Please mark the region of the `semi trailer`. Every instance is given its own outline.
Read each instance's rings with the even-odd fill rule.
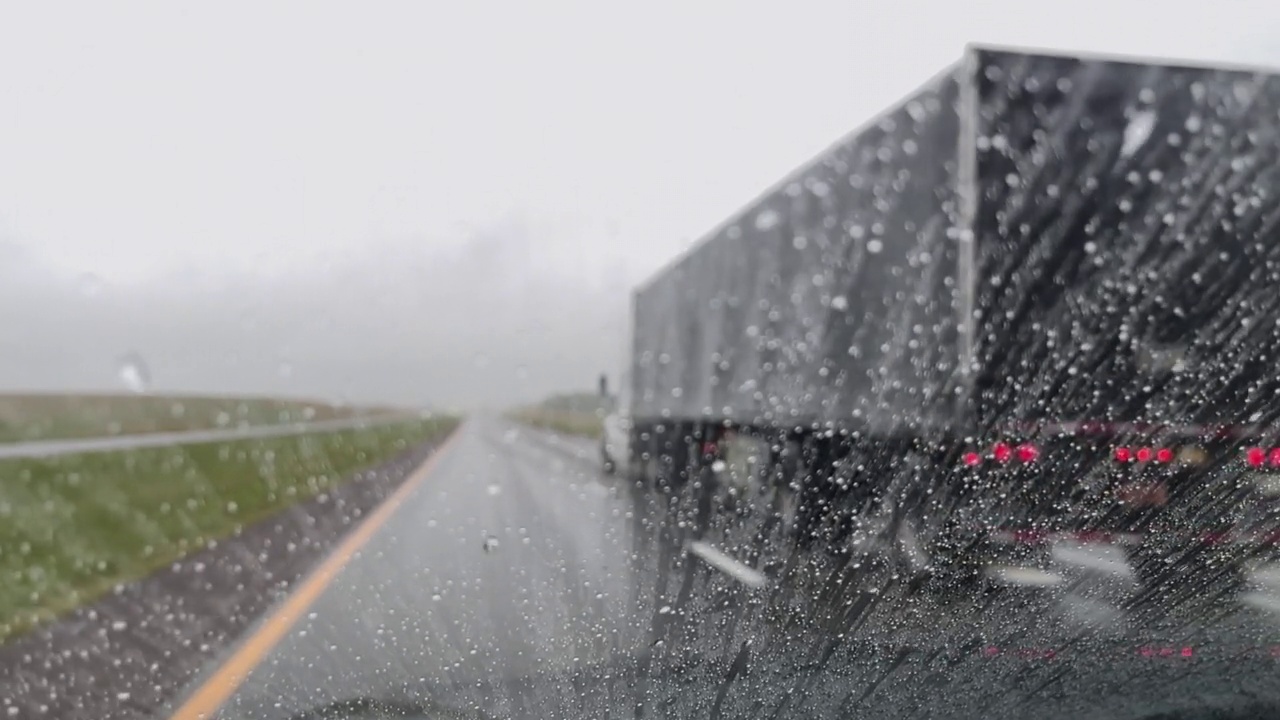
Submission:
[[[925,574],[1032,583],[1061,582],[1043,558],[1054,542],[1103,540],[1125,546],[1144,578],[1159,584],[1169,572],[1200,568],[1231,576],[1272,545],[1271,500],[1280,490],[1280,84],[1280,75],[1265,71],[971,46],[957,63],[758,197],[634,291],[624,408],[606,424],[606,461],[655,489],[671,492],[714,475],[728,440],[750,438],[763,448],[762,477],[794,494],[792,528],[799,541],[845,547],[870,515],[886,516]]]

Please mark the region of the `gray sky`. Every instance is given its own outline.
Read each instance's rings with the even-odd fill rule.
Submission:
[[[958,58],[966,41],[1279,65],[1280,6],[1272,2],[989,2],[976,14],[959,2],[651,2],[632,4],[541,2],[479,3],[0,3],[0,390],[120,390],[119,358],[144,357],[157,391],[288,394],[407,404],[500,405],[594,384],[595,374],[621,365],[629,289],[767,186]]]

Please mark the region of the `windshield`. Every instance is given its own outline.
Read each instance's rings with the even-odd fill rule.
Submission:
[[[1280,10],[1253,4],[1154,9],[1148,2],[856,4],[553,3],[139,4],[0,8],[0,719],[599,718],[1143,719],[1280,717],[1280,70]]]

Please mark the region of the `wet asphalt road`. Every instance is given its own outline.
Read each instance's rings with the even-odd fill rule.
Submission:
[[[715,498],[691,492],[666,497],[601,474],[594,444],[481,418],[466,423],[431,472],[222,708],[222,718],[290,718],[334,703],[370,699],[421,707],[424,716],[477,711],[483,717],[1028,717],[1142,717],[1209,705],[1271,715],[1280,707],[1280,642],[1279,597],[1260,580],[1249,593],[1225,595],[1206,588],[1174,603],[1124,603],[1131,589],[1126,570],[1102,549],[1066,547],[1058,556],[1066,585],[967,595],[926,593],[874,558],[835,555],[791,544],[768,508],[777,506],[768,491],[721,490]],[[687,551],[697,539],[764,573],[767,585],[756,589]]]
[[[78,453],[119,451],[131,449],[275,437],[350,429],[414,418],[412,414],[387,414],[366,418],[349,418],[301,423],[177,432],[154,433],[62,440],[47,440],[0,444],[0,459],[48,457]]]
[[[628,564],[631,541],[627,499],[597,476],[592,443],[483,420],[466,423],[426,480],[344,571],[225,708],[229,717],[289,717],[285,709],[302,709],[352,697],[412,694],[426,678],[466,684],[470,678],[521,677],[603,656],[629,612],[632,588]]]

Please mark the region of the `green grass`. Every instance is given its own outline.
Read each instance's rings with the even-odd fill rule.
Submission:
[[[67,439],[110,435],[167,432],[234,427],[238,425],[263,425],[304,421],[320,421],[383,413],[388,410],[345,407],[314,401],[255,398],[129,395],[97,395],[11,394],[0,396],[0,442],[10,442],[49,439]]]
[[[100,596],[119,583],[138,578],[214,540],[225,537],[292,504],[333,488],[363,468],[371,467],[425,440],[442,437],[457,424],[453,418],[432,418],[352,430],[285,437],[72,455],[54,458],[0,460],[0,640]]]
[[[599,414],[590,412],[579,412],[551,409],[543,407],[522,408],[509,414],[512,419],[531,426],[566,434],[595,439],[599,439],[603,432],[603,420]]]

